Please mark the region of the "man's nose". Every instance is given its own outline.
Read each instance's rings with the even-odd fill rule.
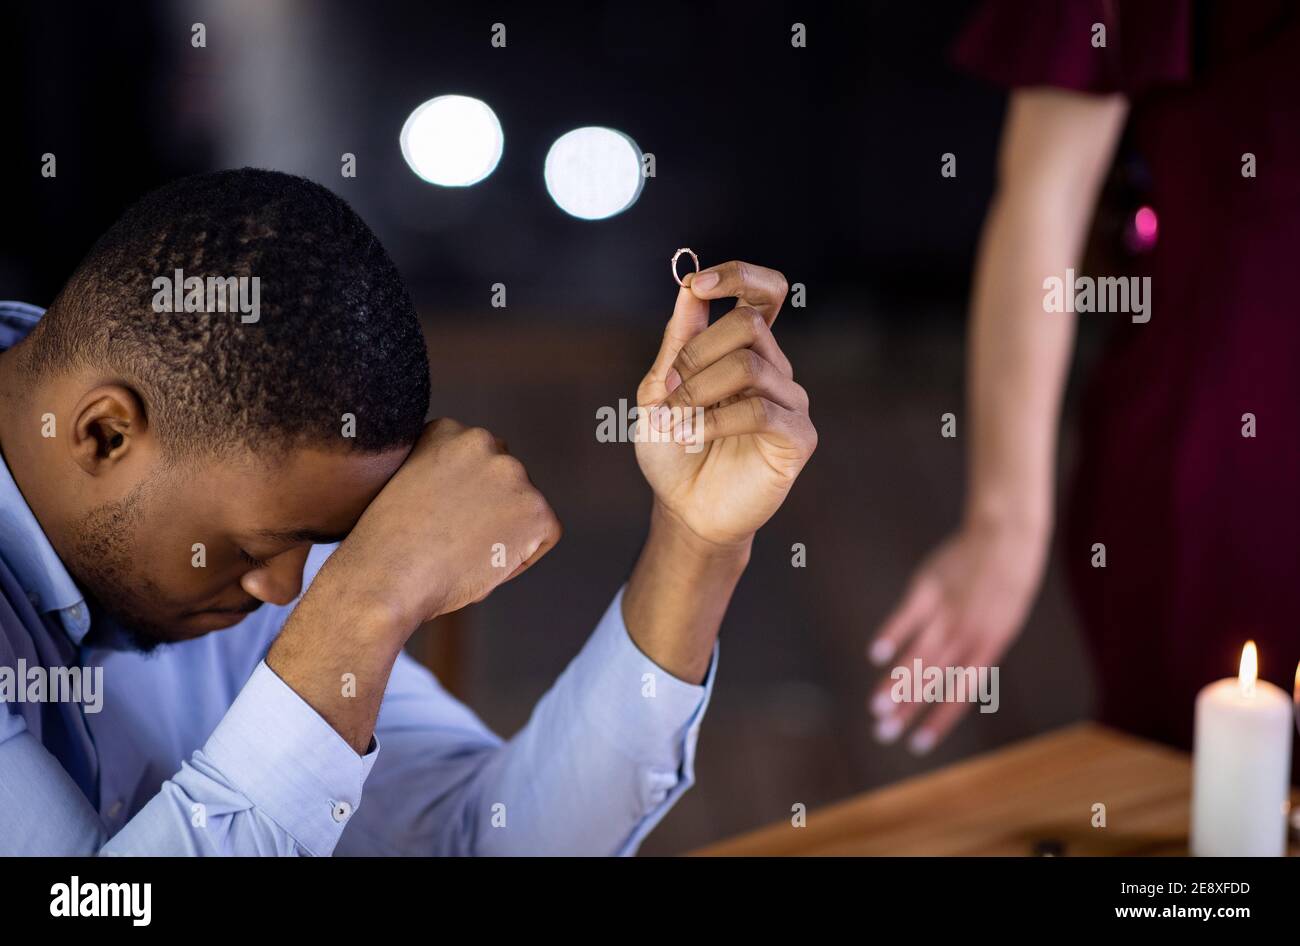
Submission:
[[[246,592],[265,603],[284,606],[294,600],[301,592],[303,570],[310,546],[285,551],[269,560],[265,566],[245,573],[241,578],[241,586]]]

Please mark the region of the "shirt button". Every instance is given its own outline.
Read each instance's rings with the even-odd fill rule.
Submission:
[[[110,807],[107,813],[108,818],[116,818],[121,811],[124,803],[119,799],[114,802]]]
[[[338,801],[333,805],[332,812],[332,816],[335,822],[340,823],[345,822],[352,812],[352,807],[347,801]]]

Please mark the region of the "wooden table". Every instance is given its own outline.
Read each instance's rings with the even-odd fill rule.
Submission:
[[[808,813],[805,827],[795,829],[788,820],[699,850],[697,856],[744,856],[1031,855],[1040,841],[1060,842],[1066,856],[1187,855],[1192,763],[1188,754],[1089,723],[1062,729]],[[1106,805],[1106,828],[1092,827],[1093,805]]]

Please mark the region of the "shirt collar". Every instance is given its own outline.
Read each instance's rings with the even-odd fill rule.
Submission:
[[[61,622],[74,642],[80,644],[89,629],[90,618],[85,599],[52,546],[13,478],[5,461],[0,456],[0,554],[36,608],[43,613],[58,612]],[[42,310],[20,303],[0,302],[0,350],[10,347],[23,338],[40,317]]]
[[[11,301],[0,301],[0,351],[14,346],[25,337],[36,324],[44,313],[43,309],[26,303]]]

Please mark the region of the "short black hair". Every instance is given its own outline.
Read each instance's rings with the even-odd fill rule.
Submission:
[[[169,454],[217,453],[240,445],[257,449],[314,445],[372,452],[415,443],[428,410],[430,385],[426,350],[415,309],[398,270],[374,233],[343,199],[317,183],[285,173],[244,167],[182,178],[153,191],[136,203],[98,240],[31,334],[26,363],[38,375],[79,364],[110,367],[134,383],[143,398],[147,417]],[[227,311],[157,312],[155,280],[179,270],[188,278],[258,277],[260,301],[256,322]],[[344,439],[344,414],[354,415],[355,435]]]

